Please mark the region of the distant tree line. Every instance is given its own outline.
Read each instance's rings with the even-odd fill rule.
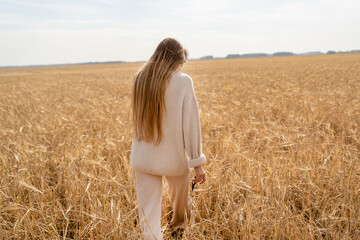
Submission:
[[[294,53],[290,52],[277,52],[272,54],[260,53],[256,53],[238,54],[229,54],[224,58],[248,58],[261,57],[278,56],[290,56],[295,55]]]
[[[314,51],[297,54],[290,52],[285,52],[287,51],[281,52],[276,52],[272,54],[262,53],[257,53],[237,54],[229,54],[225,57],[226,59],[235,58],[250,58],[263,57],[280,56],[284,56],[303,55],[314,55],[331,54],[335,54],[354,53],[360,53],[360,50],[342,51],[337,51],[329,50],[328,52],[324,53],[320,51]],[[221,59],[222,57],[215,57],[211,55],[207,55],[200,58],[201,60],[212,59]]]
[[[207,55],[209,56],[205,56],[200,58],[202,60],[211,59],[215,58],[211,55]]]

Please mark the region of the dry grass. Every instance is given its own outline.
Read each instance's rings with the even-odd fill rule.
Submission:
[[[203,149],[208,161],[205,166],[208,177],[207,183],[196,187],[204,191],[192,192],[193,212],[190,225],[186,232],[186,239],[360,239],[360,54],[314,56],[198,61],[188,62],[183,71],[192,76],[201,112]],[[139,232],[134,175],[129,165],[132,132],[129,113],[131,79],[140,64],[109,64],[99,65],[9,69],[0,69],[0,239],[139,239]],[[163,226],[171,214],[168,195],[163,194]]]

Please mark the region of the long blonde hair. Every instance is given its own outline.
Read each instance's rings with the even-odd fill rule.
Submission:
[[[162,120],[164,111],[166,111],[164,101],[164,95],[166,87],[173,73],[175,73],[186,61],[188,56],[188,52],[175,38],[164,38],[158,45],[152,56],[150,58],[140,69],[136,74],[133,80],[132,97],[132,106],[133,122],[135,130],[135,138],[139,141],[149,142],[155,140],[155,132],[157,129],[157,138],[155,144],[156,146],[161,142],[162,136]]]

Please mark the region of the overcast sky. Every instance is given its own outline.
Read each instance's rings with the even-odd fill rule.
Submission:
[[[147,60],[161,40],[166,37],[175,37],[189,50],[191,59],[207,55],[222,57],[232,53],[271,53],[279,51],[290,51],[296,53],[312,51],[345,50],[360,49],[360,0],[216,0],[178,0],[174,1],[156,0],[8,0],[0,0],[0,66],[13,65],[68,63],[95,61],[113,61],[117,60],[132,61]]]

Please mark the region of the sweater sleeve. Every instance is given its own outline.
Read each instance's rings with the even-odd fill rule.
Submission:
[[[182,111],[183,115],[183,138],[185,150],[190,159],[189,160],[189,167],[191,168],[202,165],[206,162],[206,156],[202,153],[201,134],[200,120],[197,100],[195,94],[193,82],[190,76],[189,79],[186,79],[186,89],[183,102],[183,107]]]

